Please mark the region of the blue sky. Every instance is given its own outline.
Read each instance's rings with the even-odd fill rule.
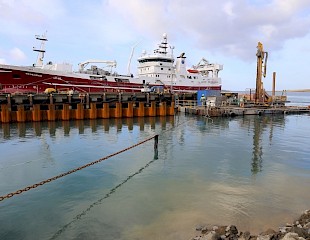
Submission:
[[[264,86],[267,90],[271,90],[272,84],[272,73],[277,72],[276,90],[301,89],[310,89],[308,64],[310,55],[310,0],[155,0],[20,0],[0,0],[0,63],[16,65],[32,65],[36,60],[36,53],[32,51],[32,47],[40,47],[33,36],[47,32],[48,41],[46,47],[45,61],[62,62],[70,62],[76,70],[79,63],[89,59],[116,60],[118,64],[116,70],[120,73],[127,73],[127,66],[132,47],[137,44],[131,65],[131,72],[136,75],[136,60],[143,50],[151,51],[156,48],[161,39],[163,33],[167,33],[169,43],[175,47],[174,51],[175,57],[185,51],[187,58],[188,67],[197,64],[203,57],[214,63],[220,63],[224,65],[224,70],[220,72],[224,89],[231,90],[244,90],[250,88],[255,88],[256,68],[256,50],[257,42],[261,41],[269,55],[267,67],[267,76],[264,80]]]

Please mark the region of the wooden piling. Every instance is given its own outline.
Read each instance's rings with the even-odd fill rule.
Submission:
[[[1,119],[2,123],[9,123],[10,121],[10,116],[9,105],[5,104],[2,104],[1,107]]]
[[[84,107],[83,103],[78,103],[80,104],[77,104],[76,114],[76,118],[77,120],[81,120],[84,119]]]
[[[154,117],[155,115],[156,117],[156,102],[152,101],[154,102],[151,102],[151,106],[149,108],[149,112],[148,116]]]
[[[166,102],[161,102],[159,106],[159,116],[166,116],[167,111]]]
[[[145,113],[144,102],[139,102],[139,104],[137,116],[140,117],[144,117],[145,115]]]
[[[168,110],[167,115],[172,116],[174,115],[175,109],[175,103],[173,102],[171,102],[171,106],[169,106],[167,110]]]
[[[102,116],[102,118],[110,118],[110,114],[109,103],[103,103]]]
[[[55,105],[53,104],[49,104],[48,107],[47,115],[48,121],[55,121],[56,119]]]
[[[89,118],[92,119],[96,119],[97,117],[97,110],[96,103],[90,103],[90,109]]]
[[[128,102],[128,104],[127,108],[123,109],[123,116],[128,118],[132,118],[134,115],[133,102]]]
[[[18,105],[17,108],[17,122],[25,122],[26,120],[26,116],[25,112],[24,105]]]
[[[41,121],[41,115],[40,106],[39,104],[35,104],[34,106],[33,104],[32,115],[32,121],[34,122]]]
[[[115,112],[114,113],[114,117],[117,118],[122,118],[122,106],[121,102],[117,102],[116,105]]]
[[[62,115],[62,120],[66,121],[70,120],[70,112],[69,105],[67,104],[63,104]]]

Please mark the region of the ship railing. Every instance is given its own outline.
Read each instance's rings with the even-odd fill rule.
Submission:
[[[175,106],[177,107],[181,106],[182,107],[196,107],[197,105],[197,100],[184,100],[176,99],[175,102]]]

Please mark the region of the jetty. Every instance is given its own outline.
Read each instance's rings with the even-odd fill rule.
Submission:
[[[131,117],[164,116],[174,115],[175,108],[174,103],[174,95],[169,93],[134,93],[122,92],[118,93],[109,92],[105,93],[84,93],[62,94],[57,93],[47,94],[0,94],[0,122],[4,123],[23,122],[28,122],[68,120],[76,120],[106,118],[126,118]]]
[[[208,117],[231,117],[249,115],[260,115],[258,116],[269,114],[295,114],[310,113],[310,107],[296,106],[292,106],[270,107],[266,108],[257,106],[251,107],[236,107],[232,106],[220,107],[213,107],[205,106],[207,107],[199,106],[178,106],[178,111],[183,112],[187,114],[198,115]]]

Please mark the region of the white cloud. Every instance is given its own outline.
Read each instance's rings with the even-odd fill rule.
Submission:
[[[11,33],[13,28],[16,35],[22,35],[26,32],[33,31],[33,29],[42,29],[40,28],[45,27],[51,26],[51,22],[54,20],[65,14],[65,8],[61,0],[30,0],[0,0],[0,22],[1,26],[0,33]]]
[[[223,5],[223,10],[227,15],[231,17],[235,17],[236,15],[233,10],[233,6],[234,7],[232,2],[228,2]]]
[[[7,64],[4,58],[0,58],[0,64]]]
[[[23,51],[19,50],[21,49],[14,47],[16,48],[11,49],[9,53],[10,54],[10,58],[14,61],[22,61],[26,59],[26,56]]]
[[[149,35],[152,38],[159,36],[164,32],[168,32],[169,36],[187,41],[202,49],[206,49],[232,55],[240,54],[237,56],[245,60],[253,59],[252,53],[258,41],[262,41],[275,50],[281,49],[284,42],[292,38],[304,37],[309,32],[310,26],[310,2],[305,0],[297,0],[293,3],[289,0],[260,1],[260,5],[244,0],[227,1],[173,0],[168,1],[132,0],[125,1],[121,0],[111,0],[108,5],[113,9],[112,12],[122,20],[124,27],[129,27],[139,34]]]
[[[224,71],[228,72],[229,68],[237,68],[233,64],[220,61],[233,58],[232,62],[255,63],[256,46],[258,41],[262,42],[272,61],[273,56],[280,56],[279,52],[287,49],[287,42],[294,40],[302,42],[310,32],[310,1],[306,0],[213,0],[157,0],[91,0],[87,1],[59,0],[0,0],[0,43],[2,49],[11,49],[15,47],[23,50],[25,55],[32,59],[35,57],[31,50],[36,44],[33,38],[35,34],[41,34],[47,30],[49,41],[46,46],[46,59],[54,61],[67,61],[75,64],[88,58],[100,58],[118,61],[118,66],[123,69],[122,64],[126,65],[132,46],[139,41],[136,53],[144,49],[152,50],[160,39],[163,33],[167,33],[169,41],[175,48],[174,52],[176,56],[184,51],[190,64],[194,63],[202,57],[216,56],[220,59],[210,59],[224,64]],[[0,57],[11,63],[11,54],[6,50],[6,54]],[[22,59],[23,55],[17,54],[15,60]]]

